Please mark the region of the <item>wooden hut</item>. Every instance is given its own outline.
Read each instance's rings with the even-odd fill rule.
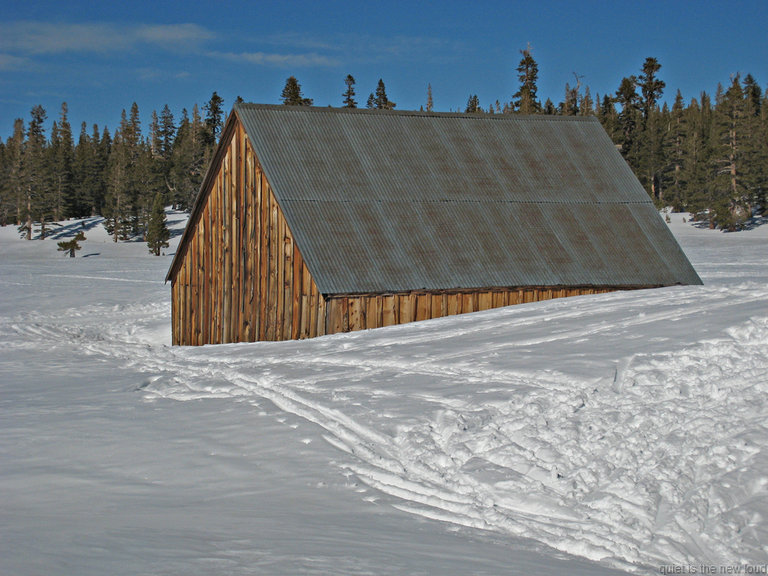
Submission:
[[[202,185],[168,275],[172,285],[172,343],[183,345],[296,339],[385,326],[558,297],[701,282],[649,198],[596,119],[576,117],[447,114],[236,104],[223,129],[221,141]]]

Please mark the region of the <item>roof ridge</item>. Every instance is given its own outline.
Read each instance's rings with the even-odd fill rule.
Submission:
[[[419,110],[389,110],[358,108],[284,105],[244,102],[234,103],[233,110],[242,109],[322,114],[321,113],[358,115],[396,116],[434,118],[463,118],[477,120],[519,121],[576,122],[595,122],[599,120],[594,116],[564,116],[545,114],[530,115],[515,113],[511,114],[495,113],[430,112]]]
[[[371,198],[347,199],[303,198],[286,195],[283,200],[289,202],[303,202],[349,204],[355,203],[368,204],[374,203],[383,204],[387,203],[394,204],[444,204],[448,203],[461,204],[517,204],[542,205],[547,204],[560,205],[653,205],[652,200],[620,200],[608,201],[596,200],[592,201],[582,200],[516,200],[475,198],[471,199],[417,199],[409,198],[402,200],[380,199]]]

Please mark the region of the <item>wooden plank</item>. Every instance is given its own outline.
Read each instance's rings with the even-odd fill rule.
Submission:
[[[177,295],[178,339],[180,345],[186,345],[185,331],[186,327],[185,304],[184,284],[183,269],[184,267],[183,260],[178,269],[176,277],[177,289]]]
[[[275,248],[273,256],[275,261],[275,333],[274,340],[282,340],[283,335],[284,317],[285,310],[284,301],[284,267],[285,263],[284,252],[284,224],[276,200],[273,196],[271,199],[273,215],[272,218],[272,224],[275,228]]]
[[[303,260],[294,241],[293,244],[293,255],[292,259],[293,263],[292,269],[291,288],[291,301],[292,311],[291,334],[292,339],[300,339],[301,315],[302,289],[302,276],[301,278]]]
[[[282,225],[284,231],[283,249],[285,263],[284,261],[283,298],[282,300],[284,309],[283,318],[283,339],[287,340],[292,338],[293,312],[293,299],[292,295],[293,279],[293,241],[289,230],[286,225],[284,217],[281,217]]]
[[[172,329],[172,345],[181,345],[180,332],[180,328],[181,324],[178,317],[179,303],[179,283],[176,277],[171,281],[171,307]]]
[[[241,319],[241,301],[242,293],[240,289],[241,283],[241,251],[239,216],[240,209],[239,202],[237,159],[239,154],[236,130],[230,141],[230,150],[227,156],[229,177],[227,184],[226,193],[230,204],[229,217],[230,233],[229,254],[231,262],[231,277],[229,285],[231,306],[230,311],[230,327],[229,342],[239,342]]]
[[[479,311],[490,310],[493,306],[492,293],[488,291],[484,291],[477,294],[477,299],[478,301],[477,308]]]
[[[260,222],[259,211],[260,206],[258,188],[258,175],[256,159],[253,150],[249,146],[249,159],[251,163],[250,172],[249,194],[250,200],[250,238],[249,242],[252,248],[250,277],[251,301],[251,340],[254,341],[258,340],[259,328],[259,269],[260,263],[259,258],[260,250],[259,245],[260,231],[259,224]]]
[[[183,320],[184,326],[184,342],[189,345],[192,345],[191,332],[191,299],[189,279],[189,269],[188,258],[183,262],[182,273],[182,280],[184,292],[184,316]]]
[[[431,295],[431,318],[438,318],[443,317],[447,315],[446,294],[442,293],[435,293]]]
[[[245,167],[244,196],[246,203],[246,231],[247,261],[245,282],[246,292],[245,304],[247,311],[247,318],[246,341],[251,342],[257,339],[256,307],[255,296],[257,277],[255,272],[257,263],[256,258],[255,215],[254,178],[255,174],[253,158],[253,154],[246,137],[244,141],[245,145],[244,157],[246,165]]]
[[[209,194],[209,200],[206,218],[207,225],[206,230],[207,234],[206,239],[207,252],[208,252],[206,259],[208,283],[208,300],[206,306],[207,324],[208,333],[206,343],[215,343],[214,320],[214,314],[213,307],[215,296],[215,279],[217,272],[215,265],[215,242],[213,232],[213,219],[211,207],[211,199]]]
[[[315,337],[325,333],[326,314],[320,314],[320,296],[317,290],[314,282],[310,282],[309,298],[310,320],[310,337]]]
[[[179,327],[179,340],[181,345],[186,345],[187,341],[185,336],[186,324],[185,306],[186,304],[185,298],[184,271],[184,264],[183,261],[179,266],[176,278],[176,281],[178,285],[178,310],[177,312],[179,319],[178,323]]]
[[[397,324],[397,316],[395,306],[397,299],[397,297],[393,295],[385,295],[381,297],[381,313],[382,317],[381,322],[381,327],[391,326]]]
[[[476,311],[474,293],[462,293],[462,313],[467,313]]]
[[[312,309],[310,300],[311,296],[311,278],[305,263],[302,260],[301,287],[301,331],[300,329],[301,338],[309,338],[312,332],[311,328],[312,324]],[[317,314],[316,309],[314,314]]]
[[[220,305],[221,301],[222,248],[221,241],[222,232],[221,225],[221,204],[219,196],[219,179],[217,176],[213,183],[213,189],[211,194],[212,208],[212,275],[213,281],[212,290],[213,294],[212,313],[212,338],[216,343],[221,343],[221,332],[220,328],[221,316],[221,309]]]
[[[277,259],[275,255],[275,251],[277,243],[277,208],[273,205],[273,201],[270,193],[267,206],[268,214],[268,233],[267,248],[268,256],[267,261],[268,265],[267,276],[267,291],[265,295],[267,303],[266,330],[266,334],[265,339],[271,341],[276,340],[277,302]]]
[[[370,329],[377,328],[382,326],[382,303],[383,297],[379,296],[373,296],[365,298],[365,305],[366,309],[365,316],[365,322],[364,329]]]
[[[247,172],[245,142],[245,135],[242,126],[238,123],[237,127],[238,143],[238,155],[237,160],[239,200],[240,204],[239,210],[240,220],[240,279],[239,285],[240,289],[239,302],[240,317],[239,328],[239,341],[249,341],[250,312],[248,305],[248,295],[249,261],[250,247],[248,243],[248,204],[246,184]]]
[[[265,340],[265,314],[266,303],[264,285],[265,287],[265,222],[264,189],[263,191],[264,181],[263,174],[260,167],[256,167],[256,187],[255,194],[257,199],[256,218],[258,219],[257,226],[257,235],[256,274],[255,286],[256,290],[256,340]]]
[[[363,304],[360,297],[351,297],[347,299],[348,305],[348,315],[347,313],[348,321],[346,331],[356,331],[364,329],[364,321]]]
[[[447,293],[446,296],[446,311],[447,315],[455,315],[460,313],[460,295],[456,293]]]
[[[207,237],[208,233],[207,228],[208,220],[207,222],[208,211],[206,205],[197,224],[196,235],[199,235],[201,246],[201,253],[199,257],[201,270],[201,300],[200,304],[202,320],[201,344],[209,344],[210,322],[210,316],[208,307],[210,300],[209,274],[208,259],[210,251],[207,241]]]
[[[270,272],[269,261],[270,215],[269,199],[270,193],[269,187],[264,176],[263,172],[260,172],[261,204],[260,212],[261,216],[261,238],[260,242],[261,252],[260,259],[261,263],[260,278],[260,319],[259,340],[267,340],[268,327],[269,321],[268,309],[269,291],[269,274]]]
[[[415,320],[418,321],[430,319],[432,316],[432,295],[428,293],[424,293],[415,295],[416,307],[416,313]]]
[[[317,311],[316,315],[317,319],[316,335],[320,336],[328,334],[325,328],[327,315],[327,300],[320,294],[314,281],[312,283],[312,290],[315,295],[316,293],[317,303]]]
[[[231,206],[228,192],[229,180],[230,176],[228,166],[229,151],[225,156],[223,166],[220,186],[222,202],[222,250],[223,260],[222,264],[223,268],[222,283],[222,311],[221,315],[222,323],[222,342],[227,343],[231,342],[231,335],[230,331],[231,321],[231,303],[232,269],[231,246],[230,211]]]
[[[197,302],[198,298],[196,278],[196,265],[197,243],[194,238],[189,243],[187,256],[187,264],[188,278],[190,289],[190,317],[189,321],[190,327],[190,338],[193,345],[197,344],[198,321],[199,323]]]
[[[409,293],[400,295],[399,299],[400,305],[400,312],[397,324],[408,323],[414,321],[416,317],[416,296],[412,293]]]
[[[326,311],[326,326],[325,330],[326,334],[333,334],[341,331],[343,322],[341,316],[342,316],[340,300],[339,298],[328,299]]]

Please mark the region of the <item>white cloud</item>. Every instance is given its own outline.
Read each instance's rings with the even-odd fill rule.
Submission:
[[[18,70],[26,67],[29,65],[29,61],[25,58],[17,57],[12,55],[0,53],[0,71]]]
[[[198,25],[189,23],[185,24],[163,25],[151,25],[141,26],[132,31],[138,40],[143,40],[149,43],[168,45],[186,45],[192,43],[200,43],[210,39],[214,38],[214,34],[206,29]]]
[[[213,33],[195,24],[157,25],[141,25],[127,26],[108,23],[94,23],[78,24],[35,21],[19,21],[21,22],[0,23],[0,50],[9,53],[33,55],[72,52],[109,52],[125,50],[147,44],[169,47],[189,47],[214,37]]]
[[[333,34],[322,38],[294,33],[278,33],[259,38],[260,43],[277,47],[280,51],[289,48],[337,55],[345,61],[368,62],[418,61],[428,63],[442,63],[454,61],[466,52],[466,43],[460,39],[446,39],[427,36],[380,36],[350,32]]]
[[[259,65],[265,65],[281,67],[311,67],[315,66],[330,67],[339,65],[339,61],[335,59],[315,53],[297,54],[283,54],[260,52],[244,52],[238,53],[212,52],[208,54],[215,58],[222,58],[234,61],[239,61]]]

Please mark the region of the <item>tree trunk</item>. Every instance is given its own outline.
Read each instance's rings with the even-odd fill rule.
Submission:
[[[27,240],[31,240],[32,236],[33,224],[31,212],[31,200],[28,196],[27,207],[27,216],[26,225],[27,235],[26,233]]]

